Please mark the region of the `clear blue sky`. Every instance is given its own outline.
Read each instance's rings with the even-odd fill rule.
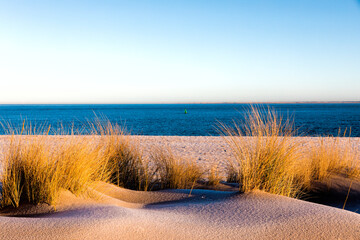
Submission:
[[[209,0],[135,1],[84,1],[67,0],[63,1],[0,1],[0,103],[109,103],[200,102],[319,101],[360,101],[360,0],[321,0],[281,1],[263,0],[213,1]]]

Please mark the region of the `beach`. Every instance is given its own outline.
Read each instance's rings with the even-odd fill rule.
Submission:
[[[0,10],[0,240],[116,240],[120,239],[249,240],[360,240],[360,10],[360,0],[336,1],[151,1],[38,1],[1,1]]]
[[[21,206],[15,211],[3,212],[0,216],[0,239],[360,239],[360,215],[355,212],[302,200],[271,194],[257,190],[247,193],[241,193],[234,188],[229,191],[222,191],[198,189],[169,189],[145,192],[125,189],[103,182],[98,182],[87,196],[76,196],[70,192],[65,190],[60,193],[55,209],[47,204]],[[149,136],[128,136],[131,141],[139,145],[145,157],[150,154],[151,146],[158,146],[170,148],[175,155],[193,159],[203,168],[217,164],[220,172],[225,175],[226,163],[234,157],[225,137]],[[50,145],[55,146],[58,142],[70,137],[85,138],[89,136],[47,136]],[[301,141],[305,146],[317,138],[297,137],[293,141]],[[2,147],[9,143],[9,136],[0,136],[0,143]],[[360,148],[360,138],[351,138],[352,144],[356,147]],[[359,186],[354,183],[355,190]],[[99,136],[95,139],[101,140]]]

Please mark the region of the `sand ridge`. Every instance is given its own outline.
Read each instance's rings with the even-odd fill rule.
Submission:
[[[151,192],[135,193],[130,198],[144,204],[135,206],[123,204],[126,193],[132,191],[110,186],[111,190],[124,194],[123,197],[115,198],[111,197],[94,200],[72,196],[69,192],[64,192],[56,212],[33,217],[0,217],[0,239],[290,239],[357,239],[360,235],[360,215],[355,213],[322,205],[270,194],[259,191],[246,194],[240,194],[236,192],[222,192],[210,190],[193,190],[189,197],[190,190],[169,190],[152,193]],[[160,199],[168,199],[162,202],[155,202]],[[151,203],[146,203],[151,199],[155,200]]]

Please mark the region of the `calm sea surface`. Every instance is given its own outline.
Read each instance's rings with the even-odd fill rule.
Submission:
[[[49,124],[55,128],[61,125],[68,132],[71,128],[81,130],[84,134],[89,130],[86,126],[86,122],[92,121],[96,119],[96,115],[101,118],[105,117],[113,123],[118,123],[127,128],[132,134],[151,135],[177,135],[184,136],[219,135],[217,128],[218,122],[231,125],[234,120],[240,124],[244,113],[250,106],[246,104],[121,104],[117,105],[108,104],[104,105],[0,105],[0,118],[2,122],[10,123],[14,128],[21,128],[23,120],[34,125],[40,126]],[[295,127],[300,129],[299,135],[318,136],[337,135],[339,130],[351,129],[351,137],[360,137],[360,103],[328,103],[324,104],[320,103],[313,104],[307,103],[300,104],[274,104],[260,105],[272,108],[284,117],[291,116],[295,122]],[[6,134],[2,128],[0,134]],[[187,114],[184,113],[186,108]]]

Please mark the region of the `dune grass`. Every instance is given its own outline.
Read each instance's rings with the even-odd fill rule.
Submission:
[[[154,147],[150,150],[150,158],[145,160],[138,143],[131,141],[122,128],[107,121],[90,123],[93,130],[91,135],[83,137],[68,136],[60,141],[49,144],[47,139],[50,128],[44,127],[41,133],[34,128],[23,125],[21,132],[7,131],[11,134],[9,143],[5,148],[0,179],[2,186],[1,207],[12,206],[17,207],[23,203],[47,203],[55,206],[59,192],[63,189],[68,190],[77,195],[84,193],[98,181],[107,181],[121,187],[143,191],[169,188],[182,189],[191,188],[206,175],[208,185],[216,185],[221,181],[220,173],[216,164],[203,171],[194,161],[175,156],[170,149]],[[295,131],[290,121],[284,120],[275,112],[269,109],[265,110],[252,107],[245,118],[245,124],[240,127],[231,128],[223,126],[224,138],[232,148],[235,160],[229,161],[227,178],[227,182],[239,182],[239,191],[246,192],[258,189],[271,193],[292,197],[297,197],[312,186],[313,181],[327,181],[331,176],[336,174],[355,179],[360,179],[360,158],[350,141],[342,138],[319,138],[319,142],[312,144],[307,147],[298,139],[294,139]]]
[[[219,184],[222,179],[222,177],[220,171],[218,167],[218,164],[213,164],[207,172],[207,185],[211,186],[215,186]]]
[[[198,165],[193,161],[174,156],[170,149],[158,148],[153,148],[151,155],[151,159],[154,163],[156,167],[160,185],[161,188],[185,189],[189,188],[193,188],[195,183],[202,178],[203,173]]]
[[[103,143],[103,155],[107,160],[106,168],[110,175],[109,181],[118,186],[134,190],[149,191],[154,187],[155,181],[156,169],[151,168],[149,162],[143,156],[138,144],[129,139],[125,129],[117,124],[113,124],[108,120],[103,117],[99,118],[93,122],[89,122],[88,124],[92,130],[92,134],[101,136],[101,140]]]
[[[337,175],[352,179],[360,179],[360,157],[357,151],[352,144],[350,138],[344,137],[320,137],[317,142],[314,142],[309,146],[307,151],[304,155],[305,160],[302,168],[301,174],[308,188],[311,188],[311,181],[319,181],[326,182],[333,176]]]
[[[125,188],[144,191],[162,188],[191,188],[201,177],[202,173],[196,163],[175,157],[168,149],[157,148],[153,150],[150,160],[144,158],[137,144],[131,142],[121,127],[108,121],[97,121],[89,124],[92,130],[91,135],[83,137],[69,136],[58,142],[49,144],[46,140],[51,127],[42,132],[24,124],[20,132],[11,129],[7,131],[12,134],[9,146],[5,147],[4,161],[0,178],[2,185],[1,207],[12,206],[17,207],[23,203],[29,203],[33,204],[44,203],[55,205],[60,190],[68,190],[77,195],[84,193],[97,181],[106,181]]]
[[[120,135],[113,135],[108,136],[105,150],[105,154],[108,159],[108,170],[111,174],[110,181],[114,184],[129,189],[145,191],[157,189],[172,188],[180,189],[193,187],[196,182],[201,178],[203,174],[195,162],[177,157],[172,154],[171,150],[159,147],[152,147],[151,152],[150,159],[145,159],[138,146],[136,143],[130,141],[126,136]]]
[[[358,152],[351,143],[350,138],[330,137],[320,137],[318,142],[313,142],[309,145],[305,145],[300,138],[294,138],[295,132],[292,122],[288,119],[284,121],[276,112],[270,109],[265,110],[251,107],[246,116],[241,128],[238,125],[233,128],[222,126],[223,131],[225,134],[225,139],[232,148],[235,160],[229,161],[228,165],[227,182],[238,182],[240,186],[240,191],[246,192],[258,189],[271,193],[293,197],[298,197],[302,195],[312,188],[312,184],[316,181],[327,182],[333,175],[341,175],[343,177],[360,180],[360,160]]]
[[[34,136],[28,135],[26,139],[19,136],[12,136],[9,145],[4,153],[4,160],[2,166],[2,173],[0,179],[2,183],[2,192],[1,207],[12,206],[17,207],[23,203],[39,204],[40,203],[47,203],[54,206],[60,190],[64,189],[68,190],[77,195],[86,192],[88,188],[93,182],[107,180],[109,175],[105,167],[107,158],[101,157],[101,147],[89,145],[86,141],[78,139],[71,139],[70,141],[62,143],[56,143],[56,146],[50,146],[46,141],[45,136]]]
[[[86,138],[88,139],[72,138],[68,141],[64,142],[55,153],[56,161],[59,165],[61,169],[62,176],[61,180],[63,188],[67,189],[77,195],[87,191],[88,187],[92,185],[94,182],[101,181],[107,181],[110,177],[109,169],[107,168],[108,160],[103,153],[103,144],[95,141],[92,136]]]
[[[168,188],[191,188],[204,175],[194,161],[184,159],[174,156],[170,149],[158,147],[152,147],[150,157],[145,159],[141,151],[138,143],[130,140],[128,135],[125,134],[126,131],[119,126],[103,120],[104,121],[98,121],[92,124],[93,133],[102,136],[105,143],[105,149],[104,153],[108,163],[107,168],[111,175],[110,182],[121,187],[137,190],[145,191]]]
[[[53,204],[55,200],[60,187],[60,169],[56,163],[50,159],[52,157],[49,152],[45,151],[45,147],[41,139],[37,140],[33,143],[23,144],[18,140],[12,138],[7,152],[4,159],[3,166],[3,171],[1,176],[2,188],[2,206],[6,206],[11,205],[17,207],[19,206],[20,202],[26,202],[37,203],[44,202]]]
[[[110,180],[112,183],[125,188],[136,190],[140,190],[144,191],[151,190],[155,183],[156,169],[152,169],[149,162],[144,159],[138,147],[133,143],[132,143],[122,135],[112,135],[108,137],[105,151],[105,155],[108,159],[108,163],[107,167],[111,175]]]
[[[226,171],[226,181],[230,183],[238,183],[240,182],[239,173],[239,169],[237,161],[235,165],[233,161],[228,161]]]
[[[231,128],[223,126],[223,131],[227,137],[224,137],[233,150],[234,157],[234,161],[229,162],[229,168],[228,180],[234,181],[238,181],[240,186],[240,191],[246,192],[258,189],[271,193],[293,197],[298,196],[301,192],[301,188],[297,181],[294,167],[298,156],[299,144],[291,139],[294,135],[294,130],[290,121],[285,121],[275,112],[271,110],[257,109],[252,107],[246,116],[245,123],[242,128],[238,126]]]

